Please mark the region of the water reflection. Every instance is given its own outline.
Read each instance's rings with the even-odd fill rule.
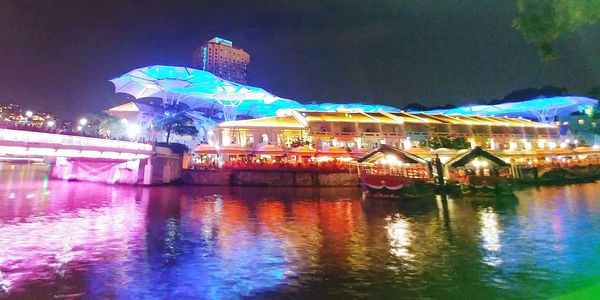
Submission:
[[[50,181],[44,180],[43,174],[28,167],[25,171],[17,169],[0,173],[0,278],[0,293],[12,297],[44,298],[81,296],[91,298],[234,298],[242,297],[309,298],[396,298],[400,296],[408,298],[544,298],[582,287],[600,276],[600,260],[597,255],[600,244],[600,206],[589,198],[600,185],[581,185],[576,187],[528,189],[518,193],[519,201],[473,201],[466,199],[439,199],[428,202],[364,201],[357,189],[293,189],[166,187],[147,188]]]
[[[414,256],[409,252],[409,247],[411,244],[411,240],[410,223],[400,215],[396,214],[385,219],[390,223],[387,226],[387,231],[390,242],[390,250],[392,254],[398,257],[409,259]]]
[[[496,255],[501,249],[500,235],[501,231],[499,228],[498,215],[494,212],[493,208],[487,208],[479,213],[480,217],[481,226],[480,235],[482,239],[482,246],[485,252],[483,262],[492,266],[497,266],[501,264],[503,260]]]

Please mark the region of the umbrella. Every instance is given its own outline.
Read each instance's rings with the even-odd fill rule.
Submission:
[[[261,117],[275,114],[278,109],[285,108],[299,108],[303,106],[295,101],[278,97],[260,88],[239,84],[222,79],[209,72],[186,67],[156,65],[135,69],[123,75],[110,80],[115,86],[115,92],[127,93],[137,98],[150,97],[160,97],[165,101],[180,102],[188,105],[191,109],[220,107],[228,120],[234,120],[238,111],[253,117]]]
[[[223,146],[222,148],[218,149],[218,153],[220,154],[229,155],[243,155],[251,153],[244,147],[243,147],[238,144],[231,144],[229,145]]]
[[[423,113],[432,114],[441,114],[452,115],[456,114],[465,115],[496,116],[521,117],[536,119],[543,123],[548,123],[552,121],[557,114],[569,114],[573,112],[582,111],[590,107],[596,106],[598,101],[594,99],[584,97],[566,96],[542,98],[519,102],[515,102],[492,105],[480,105],[466,106],[448,109],[426,111]]]
[[[218,149],[214,146],[206,144],[199,144],[194,150],[195,153],[202,154],[218,154]]]
[[[255,147],[253,151],[253,155],[268,155],[281,156],[285,154],[284,149],[280,146],[273,145],[267,144],[260,144]]]
[[[268,92],[261,88],[237,84],[222,80],[228,84],[218,85],[213,85],[210,83],[195,83],[190,86],[172,89],[172,91],[185,96],[180,101],[193,108],[203,107],[206,108],[211,108],[218,104],[222,109],[225,115],[225,120],[234,120],[237,113],[253,117],[258,117],[271,116],[275,115],[277,110],[281,109],[296,108],[302,108],[303,106],[295,101],[278,97]]]
[[[223,81],[211,73],[190,68],[185,67],[167,66],[157,65],[135,69],[125,74],[110,80],[115,86],[115,93],[127,93],[137,98],[152,97],[158,97],[166,100],[171,97],[176,96],[181,96],[171,90],[178,88],[183,88],[199,82],[209,82],[216,85]]]

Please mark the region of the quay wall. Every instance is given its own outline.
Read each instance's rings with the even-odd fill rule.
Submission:
[[[49,160],[51,168],[50,176],[54,179],[80,181],[98,182],[110,184],[145,185],[158,185],[169,184],[180,181],[182,176],[182,156],[172,152],[170,149],[156,146],[153,155],[147,158],[127,161],[114,160],[92,159],[78,159],[80,158],[69,159],[60,157]]]
[[[219,185],[223,186],[227,185],[236,186],[258,186],[297,187],[355,187],[359,185],[357,174],[346,172],[327,172],[305,171],[256,170],[183,170],[182,179],[182,183],[194,185]]]
[[[591,165],[587,166],[582,166],[562,167],[562,168],[570,171],[577,175],[583,176],[587,176],[600,175],[600,165]],[[542,176],[546,173],[550,171],[558,169],[560,167],[556,167],[554,168],[543,168],[539,170],[539,176]]]

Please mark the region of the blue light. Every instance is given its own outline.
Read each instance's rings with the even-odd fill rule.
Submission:
[[[203,51],[202,65],[202,69],[205,70],[206,70],[207,58],[207,47],[203,47],[202,51]]]
[[[156,65],[136,69],[111,80],[115,87],[115,91],[121,93],[127,93],[137,98],[156,97],[166,99],[177,99],[192,109],[220,109],[220,105],[215,105],[215,101],[226,102],[239,102],[237,109],[237,115],[256,118],[260,117],[275,116],[278,111],[295,109],[299,110],[332,112],[337,111],[372,112],[384,111],[393,112],[399,112],[398,108],[384,105],[353,103],[340,104],[334,103],[310,104],[305,105],[293,100],[276,96],[259,87],[238,84],[223,79],[209,72],[185,67]],[[207,47],[203,47],[202,69],[206,69],[207,57]]]
[[[598,105],[598,100],[586,97],[566,96],[558,97],[542,98],[519,102],[506,103],[495,105],[474,105],[458,107],[450,109],[445,109],[425,111],[423,113],[434,114],[467,115],[494,116],[521,117],[525,118],[536,119],[542,122],[552,121],[555,116],[568,114],[579,111],[583,111],[586,107]]]

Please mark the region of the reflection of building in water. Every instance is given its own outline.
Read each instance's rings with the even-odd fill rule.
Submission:
[[[410,252],[409,248],[412,242],[411,229],[411,225],[409,221],[404,217],[399,214],[396,214],[385,219],[388,223],[386,227],[389,241],[390,243],[390,252],[397,257],[406,258],[411,259],[414,255]]]
[[[260,219],[253,216],[247,202],[239,201],[218,195],[189,199],[185,197],[176,200],[181,203],[179,226],[182,239],[178,252],[177,261],[184,261],[184,264],[176,263],[168,269],[161,267],[149,274],[135,278],[128,287],[127,298],[142,298],[145,291],[159,289],[156,294],[169,295],[171,290],[185,290],[185,295],[194,295],[201,298],[229,298],[241,296],[248,296],[257,291],[274,287],[282,283],[286,275],[292,272],[289,255],[285,243],[275,234],[269,230],[260,230]],[[171,284],[166,292],[164,286],[156,286],[163,276],[170,273],[186,275],[177,278],[176,284]],[[147,261],[135,262],[141,264],[134,269],[144,269],[145,265],[158,266],[164,263],[162,257],[149,257]],[[168,230],[171,218],[165,216],[164,224]]]
[[[320,258],[319,254],[325,239],[319,227],[319,223],[320,216],[318,208],[313,202],[304,200],[299,200],[292,203],[292,216],[294,221],[290,225],[296,234],[288,234],[288,237],[293,238],[296,245],[310,245],[310,247],[295,247],[304,251],[304,257],[300,258],[305,260],[307,267],[312,268],[316,267],[320,262]]]
[[[487,208],[479,213],[481,227],[480,236],[482,240],[482,247],[485,252],[484,255],[484,263],[494,266],[496,266],[502,263],[502,259],[500,258],[498,253],[501,249],[501,244],[500,237],[501,231],[499,228],[498,214],[491,208]]]

